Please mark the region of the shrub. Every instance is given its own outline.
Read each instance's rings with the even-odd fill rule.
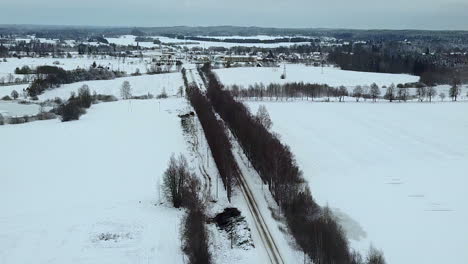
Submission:
[[[78,95],[77,99],[76,99],[79,106],[83,108],[88,108],[91,106],[93,99],[90,92],[89,88],[87,85],[83,85],[78,91]]]
[[[15,74],[21,75],[22,74],[32,74],[35,72],[30,68],[28,67],[30,66],[24,66],[20,68],[19,67],[15,69]]]
[[[99,94],[95,96],[98,101],[107,102],[111,102],[118,101],[118,100],[115,96],[111,95],[105,95]]]
[[[148,93],[147,95],[137,96],[132,96],[131,100],[132,99],[143,100],[146,100],[154,98],[154,96],[152,94]]]
[[[59,105],[63,103],[63,100],[59,97],[55,97],[53,101],[55,102],[53,103],[57,103],[55,104]]]
[[[157,95],[157,97],[155,98],[160,99],[167,99],[168,97],[167,93],[166,92],[164,88],[162,92],[160,93],[162,94]]]
[[[10,96],[6,95],[7,96],[2,97],[2,100],[7,101],[11,101],[12,100]]]
[[[62,122],[65,122],[75,120],[79,120],[79,117],[86,112],[80,105],[79,101],[78,101],[74,95],[72,95],[68,101],[58,107],[57,112],[58,114],[62,116]]]
[[[48,120],[55,119],[56,117],[56,115],[54,113],[50,112],[43,112],[39,113],[36,117],[37,117],[37,120]]]
[[[27,122],[28,121],[24,118],[26,117],[10,117],[8,123],[11,124],[22,124]]]
[[[139,68],[137,68],[134,73],[130,74],[133,76],[140,76],[141,74]]]

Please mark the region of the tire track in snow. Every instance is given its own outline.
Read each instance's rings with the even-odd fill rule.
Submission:
[[[248,184],[244,178],[244,175],[238,169],[238,182],[244,197],[247,203],[248,207],[260,236],[266,250],[271,263],[274,264],[281,264],[285,263],[282,257],[271,233],[258,207],[258,205]]]
[[[237,157],[236,160],[238,176],[237,181],[239,184],[240,188],[249,210],[255,225],[263,244],[271,264],[283,264],[285,263],[281,255],[278,247],[259,208],[258,204],[252,191],[250,187],[245,179],[243,174],[239,167],[239,161]],[[192,70],[190,70],[190,74],[195,85],[196,83],[194,75],[198,75],[197,76],[201,79],[198,72],[194,74]],[[206,92],[206,87],[200,91]],[[231,137],[231,140],[236,140],[235,138]],[[220,117],[219,120],[223,121]],[[198,85],[196,86],[200,89]]]

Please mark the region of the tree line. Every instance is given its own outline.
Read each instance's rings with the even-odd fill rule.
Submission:
[[[37,77],[30,85],[26,90],[29,96],[33,97],[41,94],[47,89],[51,89],[59,87],[63,84],[68,84],[76,82],[94,80],[108,80],[113,79],[119,77],[125,76],[124,72],[115,71],[111,71],[107,69],[103,68],[98,68],[90,67],[89,69],[85,69],[65,70],[62,68],[54,66],[39,66],[36,70]]]
[[[168,37],[172,37],[178,39],[184,39],[196,41],[220,42],[229,43],[240,43],[263,44],[284,43],[288,42],[293,43],[306,42],[310,42],[314,39],[303,37],[280,37],[272,39],[245,38],[224,38],[226,39],[209,37],[189,36],[165,35]]]
[[[273,83],[266,85],[262,83],[258,84],[258,83],[245,87],[237,85],[228,86],[227,89],[230,90],[232,96],[239,98],[243,98],[248,99],[253,98],[262,100],[265,98],[272,98],[276,100],[288,100],[292,98],[314,99],[315,98],[335,96],[339,96],[343,91],[340,91],[340,88],[335,88],[325,84],[315,84],[299,82],[293,82],[284,84]]]
[[[232,96],[236,98],[262,100],[266,99],[280,101],[300,98],[302,100],[314,100],[318,98],[327,98],[329,101],[331,97],[335,98],[340,102],[344,101],[344,97],[349,96],[354,97],[357,103],[362,99],[371,99],[375,101],[382,98],[391,102],[396,101],[407,101],[413,99],[423,102],[425,100],[431,102],[438,95],[442,101],[448,96],[455,102],[461,94],[461,85],[457,83],[452,83],[447,95],[442,92],[440,94],[434,86],[426,86],[422,83],[406,84],[402,84],[379,87],[375,82],[368,86],[356,85],[351,92],[346,86],[332,87],[326,84],[322,84],[298,82],[292,82],[283,84],[273,83],[266,85],[262,83],[257,83],[246,87],[239,85],[233,85],[225,87],[230,91]],[[410,88],[415,88],[415,94],[410,94]],[[381,88],[386,90],[383,95],[381,91]]]
[[[208,96],[213,106],[229,127],[241,145],[246,155],[259,174],[263,182],[267,184],[275,200],[285,215],[288,226],[294,238],[305,254],[311,257],[314,262],[318,264],[332,263],[341,264],[355,263],[358,254],[350,251],[347,240],[342,229],[327,208],[323,209],[314,201],[306,182],[288,146],[281,143],[277,136],[266,129],[258,118],[254,117],[242,103],[235,101],[230,92],[226,90],[212,71],[208,63],[201,68],[208,82]]]
[[[238,168],[231,150],[231,144],[228,137],[225,132],[224,124],[216,118],[208,98],[200,92],[199,88],[194,83],[188,83],[186,90],[186,96],[197,114],[201,124],[213,156],[215,162],[227,193],[229,202],[231,198],[233,180],[238,172]],[[182,72],[183,75],[186,75],[185,68]],[[186,82],[186,76],[184,78],[184,82]]]
[[[406,73],[419,76],[421,82],[425,83],[430,86],[437,84],[450,84],[455,81],[460,82],[464,82],[468,81],[468,66],[465,65],[468,63],[468,56],[461,59],[444,55],[431,55],[428,51],[423,55],[413,52],[403,51],[403,48],[394,43],[387,43],[387,45],[346,45],[334,48],[330,53],[328,57],[328,61],[332,62],[344,70],[362,71],[367,72],[398,73]]]

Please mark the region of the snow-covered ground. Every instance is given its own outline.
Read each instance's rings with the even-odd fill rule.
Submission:
[[[160,107],[157,100],[143,100],[123,101],[93,105],[79,121],[62,123],[58,120],[41,121],[18,125],[0,126],[2,170],[0,174],[0,263],[126,263],[184,263],[180,245],[179,226],[183,212],[164,205],[155,205],[159,199],[157,187],[171,153],[185,153],[186,149],[177,110],[186,103],[184,99],[169,99],[160,101]]]
[[[135,72],[138,67],[141,73],[145,73],[151,61],[151,58],[126,58],[125,60],[107,56],[84,56],[74,55],[73,58],[53,58],[49,57],[41,58],[8,58],[6,62],[0,61],[0,78],[5,77],[3,78],[7,79],[8,74],[14,74],[15,69],[25,66],[29,66],[31,68],[35,68],[38,66],[47,65],[60,67],[66,70],[71,70],[79,68],[88,69],[95,61],[97,65],[111,68],[109,69],[124,71],[130,74]],[[14,75],[15,77],[23,78],[23,75]]]
[[[148,75],[124,77],[111,80],[87,81],[63,85],[61,87],[46,91],[42,94],[38,96],[40,100],[54,99],[55,97],[59,97],[63,99],[69,99],[71,92],[77,93],[78,89],[85,84],[89,86],[91,92],[96,91],[98,94],[113,95],[121,99],[120,88],[124,81],[129,81],[132,91],[131,90],[133,96],[140,96],[150,93],[155,96],[161,93],[165,89],[168,95],[172,95],[176,94],[179,87],[183,86],[182,78],[180,73],[170,73],[166,74]],[[10,95],[11,91],[15,90],[19,92],[28,87],[28,85],[16,85],[10,86],[0,87],[0,97],[6,95]]]
[[[171,38],[162,36],[156,36],[155,38],[159,39],[162,43],[176,43],[182,46],[187,46],[188,48],[195,47],[201,47],[205,48],[214,47],[222,47],[229,48],[238,46],[247,47],[272,48],[283,46],[287,47],[294,45],[303,45],[310,44],[310,42],[296,43],[291,42],[271,43],[236,43],[218,42],[208,41],[188,40]]]
[[[0,100],[0,114],[5,117],[8,116],[14,116],[35,115],[39,113],[41,107],[37,104],[20,104],[15,101],[4,101]]]
[[[272,83],[305,82],[311,83],[326,84],[333,86],[338,86],[342,85],[346,86],[369,85],[375,82],[379,86],[402,83],[417,82],[420,77],[404,74],[395,74],[373,73],[350,71],[345,71],[338,68],[328,67],[323,67],[323,73],[321,67],[307,66],[303,64],[286,64],[286,79],[280,78],[283,73],[283,67],[277,68],[257,67],[259,68],[228,68],[215,70],[224,85],[231,85],[235,84],[245,86],[252,85],[256,83],[262,83],[266,85]]]
[[[417,263],[435,264],[444,263],[468,263],[468,253],[466,249],[468,233],[467,185],[468,129],[468,103],[463,102],[427,103],[322,103],[300,102],[283,103],[265,102],[249,102],[249,106],[254,113],[260,104],[265,104],[273,120],[273,128],[291,148],[310,185],[313,196],[322,205],[329,205],[340,217],[354,248],[364,252],[369,248],[370,243],[383,250],[388,263],[410,264]]]
[[[129,35],[123,35],[117,38],[106,38],[107,41],[112,44],[122,45],[124,46],[131,45],[135,46],[138,44],[140,47],[149,48],[159,47],[159,44],[155,44],[152,42],[139,42],[135,41],[136,37],[137,36]]]
[[[290,36],[277,36],[263,35],[249,36],[245,36],[233,35],[231,36],[198,36],[200,37],[218,39],[224,40],[227,39],[251,39],[268,40],[272,40],[292,37]],[[301,37],[303,36],[299,36],[297,37]]]

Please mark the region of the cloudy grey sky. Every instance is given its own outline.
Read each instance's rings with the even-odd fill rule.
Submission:
[[[468,0],[312,0],[233,0],[229,1],[221,0],[0,0],[0,24],[98,25],[103,26],[166,26],[183,25],[196,26],[219,25],[229,25],[252,26],[330,28],[388,29],[437,29],[468,30]]]

